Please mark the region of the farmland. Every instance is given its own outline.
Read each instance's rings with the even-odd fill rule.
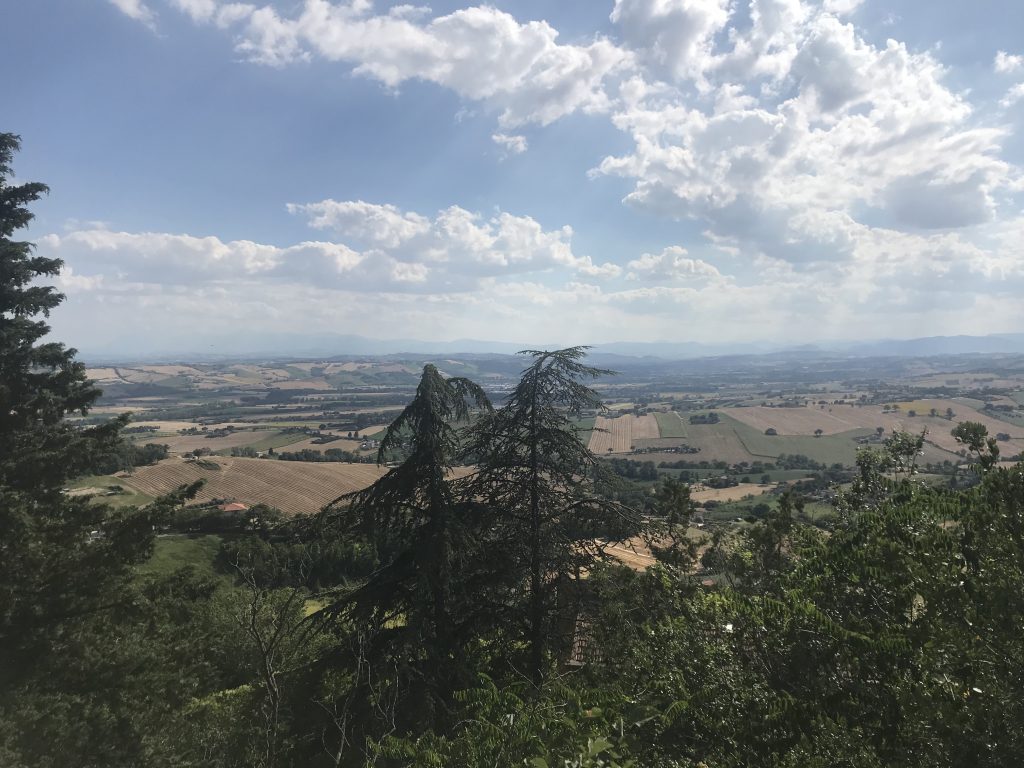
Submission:
[[[217,469],[207,469],[197,462],[171,458],[152,466],[139,468],[132,475],[121,478],[123,484],[151,497],[158,496],[200,479],[206,481],[196,498],[196,502],[224,499],[236,500],[248,504],[264,503],[277,508],[289,515],[314,513],[329,502],[344,494],[367,487],[385,473],[385,469],[372,464],[282,462],[273,460],[226,457],[216,457]]]
[[[594,430],[590,435],[589,447],[595,454],[602,455],[609,453],[627,453],[631,451],[638,440],[659,439],[658,421],[651,415],[638,416],[624,415],[615,418],[597,417]]]
[[[921,464],[962,464],[961,447],[949,433],[962,420],[980,421],[999,441],[1004,458],[1024,451],[1024,366],[1019,374],[942,370],[938,362],[823,363],[819,369],[803,360],[798,367],[782,362],[769,365],[706,361],[656,364],[595,382],[609,409],[576,421],[581,439],[600,457],[676,465],[660,472],[681,472],[685,465],[692,481],[716,477],[732,466],[734,479],[767,477],[773,482],[805,479],[809,471],[779,457],[804,457],[815,465],[852,467],[859,449],[883,444],[876,430],[929,430]],[[272,504],[289,514],[312,512],[344,492],[367,485],[384,471],[373,466],[249,459],[230,455],[241,449],[262,454],[338,448],[370,458],[376,448],[364,441],[379,437],[413,394],[423,359],[368,358],[364,359],[105,364],[89,369],[108,393],[89,421],[94,423],[130,411],[133,442],[167,444],[172,458],[152,467],[139,467],[128,477],[87,478],[74,485],[106,494],[110,485],[123,485],[123,493],[98,498],[119,505],[144,502],[183,483],[202,478],[207,481],[197,500],[228,498]],[[484,384],[498,406],[521,369],[521,358],[497,356],[448,356],[434,361],[448,375],[467,375]],[[736,495],[759,494],[763,487],[744,485],[735,488],[695,490],[695,497],[733,505]],[[209,456],[219,467],[214,471],[180,457],[197,451]]]
[[[776,430],[779,437],[812,436],[818,428],[825,436],[844,435],[854,438],[867,436],[879,426],[886,431],[901,430],[916,432],[927,429],[926,441],[940,451],[956,453],[961,447],[949,433],[958,422],[971,421],[983,424],[992,435],[1007,431],[1013,439],[1006,445],[1013,454],[1024,450],[1024,430],[993,418],[972,408],[964,400],[926,399],[903,404],[899,410],[889,410],[880,406],[847,406],[786,408],[756,407],[734,408],[728,410],[728,416],[762,434],[769,428]],[[744,443],[754,455],[770,455],[771,441],[757,439],[757,435],[747,432]],[[823,448],[804,441],[790,442],[792,449],[781,452],[810,454]],[[833,455],[843,451],[834,445],[828,451]],[[951,420],[943,417],[948,408],[954,414]],[[928,415],[934,410],[937,416]]]
[[[738,485],[720,489],[697,486],[691,493],[691,499],[696,502],[716,501],[721,502],[734,501],[751,496],[760,496],[771,490],[770,486],[748,483],[742,483]]]
[[[687,430],[679,413],[672,411],[667,412],[657,412],[653,414],[657,422],[660,438],[686,438],[688,435]]]

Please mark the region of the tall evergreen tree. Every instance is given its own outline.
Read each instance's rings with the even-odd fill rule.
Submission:
[[[52,287],[36,282],[59,271],[62,262],[34,255],[32,244],[12,238],[33,219],[27,206],[48,189],[40,183],[10,184],[11,163],[20,138],[0,133],[0,723],[28,708],[23,697],[52,691],[57,699],[72,702],[84,676],[69,671],[79,659],[83,632],[98,615],[118,605],[130,575],[130,566],[150,550],[150,527],[140,515],[113,516],[110,511],[83,498],[68,498],[61,490],[65,482],[92,464],[98,454],[110,451],[122,422],[116,420],[100,428],[82,429],[65,421],[65,416],[77,412],[84,414],[101,393],[86,378],[84,366],[75,360],[75,350],[43,340],[49,329],[43,318],[65,298]],[[37,716],[33,721],[39,738],[31,743],[41,749],[52,749],[44,718]],[[7,729],[0,729],[0,754],[8,735]],[[83,746],[80,765],[91,764]],[[22,740],[26,734],[15,727],[13,735]],[[42,758],[28,762],[44,765]]]
[[[462,655],[469,638],[477,631],[473,601],[468,598],[467,585],[477,565],[482,521],[477,506],[468,501],[451,471],[461,451],[457,423],[468,419],[471,408],[490,409],[490,404],[481,387],[464,378],[445,378],[434,365],[426,365],[413,400],[390,426],[379,446],[379,463],[404,452],[408,456],[369,488],[336,501],[348,509],[327,511],[328,521],[336,523],[343,535],[371,543],[382,564],[363,584],[343,594],[324,610],[324,617],[341,617],[356,630],[353,639],[367,671],[376,675],[378,665],[398,670],[395,680],[408,707],[394,717],[429,724],[441,724],[453,691],[466,682]]]
[[[586,346],[552,351],[528,351],[521,353],[533,358],[503,406],[474,425],[469,451],[478,460],[478,470],[473,482],[474,497],[485,501],[496,517],[496,533],[512,556],[526,596],[524,610],[511,615],[522,617],[529,673],[536,682],[543,678],[549,651],[558,644],[560,632],[559,613],[571,620],[571,584],[604,557],[604,542],[629,537],[638,530],[638,521],[625,507],[594,494],[590,481],[598,459],[580,440],[575,420],[583,410],[601,408],[600,397],[582,381],[614,372],[584,365]]]

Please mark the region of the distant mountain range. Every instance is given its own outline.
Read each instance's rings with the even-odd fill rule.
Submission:
[[[245,334],[209,336],[197,341],[192,348],[156,348],[135,342],[82,346],[79,357],[92,364],[103,362],[140,362],[175,360],[189,361],[268,358],[318,358],[353,356],[492,354],[508,355],[527,348],[557,348],[557,344],[524,344],[467,339],[447,341],[381,340],[355,335],[329,334],[294,334],[279,333],[250,336]],[[592,345],[592,359],[612,362],[639,358],[654,362],[712,357],[761,355],[778,353],[852,357],[920,357],[969,354],[1024,354],[1024,337],[1024,333],[977,336],[937,336],[903,340],[893,339],[860,342],[840,341],[798,345],[759,343],[708,344],[693,342],[615,342]]]

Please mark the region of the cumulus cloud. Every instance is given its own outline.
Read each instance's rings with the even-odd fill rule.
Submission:
[[[431,227],[427,218],[415,213],[403,213],[392,205],[377,205],[359,201],[343,201],[325,200],[320,202],[308,204],[288,204],[287,209],[292,213],[306,214],[310,227],[323,230],[331,230],[377,247],[394,248],[414,237],[426,233]]]
[[[174,0],[175,4],[199,23],[212,23],[236,33],[236,49],[251,61],[278,66],[313,57],[351,64],[356,73],[374,78],[392,89],[411,79],[428,81],[451,89],[467,100],[484,102],[500,111],[499,123],[508,127],[531,123],[547,124],[575,111],[607,112],[610,100],[604,89],[605,80],[629,63],[631,56],[601,37],[583,46],[557,43],[558,32],[543,20],[520,23],[509,14],[489,6],[470,7],[428,20],[427,9],[399,5],[377,14],[369,0],[305,0],[294,15],[282,15],[274,6],[201,0]]]
[[[644,253],[638,258],[627,263],[627,278],[650,281],[701,280],[721,278],[719,269],[705,261],[688,257],[686,249],[679,246],[670,246],[658,254]]]
[[[1000,105],[1006,108],[1008,108],[1014,105],[1024,97],[1024,81],[1011,87],[1000,101]]]
[[[182,234],[117,232],[104,229],[81,230],[62,235],[50,234],[39,240],[40,251],[63,259],[70,267],[63,277],[69,290],[115,290],[124,285],[196,286],[251,281],[308,285],[323,289],[423,293],[475,291],[485,280],[517,275],[560,271],[594,277],[614,277],[621,271],[615,264],[595,264],[590,257],[573,253],[570,226],[548,231],[532,218],[501,213],[489,219],[453,205],[432,218],[365,201],[325,201],[288,207],[293,214],[304,216],[311,227],[331,233],[332,241],[305,241],[285,248],[243,240],[232,241]]]
[[[496,144],[504,149],[507,154],[521,154],[527,150],[528,146],[526,137],[521,135],[511,135],[500,133],[494,133],[491,138]]]
[[[141,0],[110,0],[108,1],[124,14],[130,18],[140,22],[150,28],[155,29],[156,16],[152,10]]]
[[[312,227],[331,230],[339,238],[358,242],[385,253],[390,257],[406,263],[441,264],[453,275],[482,276],[559,269],[575,270],[587,275],[616,275],[620,269],[614,264],[594,264],[589,256],[575,254],[571,247],[572,228],[567,226],[546,232],[536,220],[503,212],[488,219],[457,206],[442,210],[433,219],[414,213],[404,213],[390,205],[325,200],[318,203],[288,206],[292,212],[306,215]]]
[[[994,71],[1000,74],[1006,74],[1015,72],[1024,69],[1024,56],[1011,54],[1001,50],[996,53],[993,65]]]
[[[631,88],[612,117],[613,123],[633,139],[633,151],[604,159],[592,174],[622,176],[635,182],[625,202],[665,216],[706,222],[710,237],[753,256],[761,254],[803,263],[848,259],[862,230],[840,232],[823,225],[837,216],[876,222],[901,230],[974,226],[995,219],[996,192],[1014,185],[1015,170],[999,157],[1006,128],[974,125],[970,103],[944,84],[945,70],[931,53],[915,53],[893,39],[880,48],[864,39],[855,28],[824,8],[791,0],[754,0],[749,23],[730,27],[729,39],[716,38],[715,45],[698,58],[701,69],[689,76],[707,92],[701,98],[687,99],[644,87]]]
[[[855,11],[861,6],[864,0],[825,0],[823,6],[824,10],[835,14],[841,16],[852,14]]]
[[[710,55],[713,36],[724,28],[730,17],[730,0],[616,0],[610,19],[618,27],[627,46],[636,52],[640,59],[660,75],[675,78],[699,76],[703,68],[703,60]]]

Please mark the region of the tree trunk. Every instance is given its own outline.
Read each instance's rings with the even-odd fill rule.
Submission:
[[[541,528],[539,490],[539,462],[537,440],[537,386],[535,378],[531,400],[530,439],[531,437],[530,456],[531,487],[530,492],[530,623],[530,672],[535,683],[539,684],[542,680],[544,643],[543,622],[543,605],[540,542]]]

